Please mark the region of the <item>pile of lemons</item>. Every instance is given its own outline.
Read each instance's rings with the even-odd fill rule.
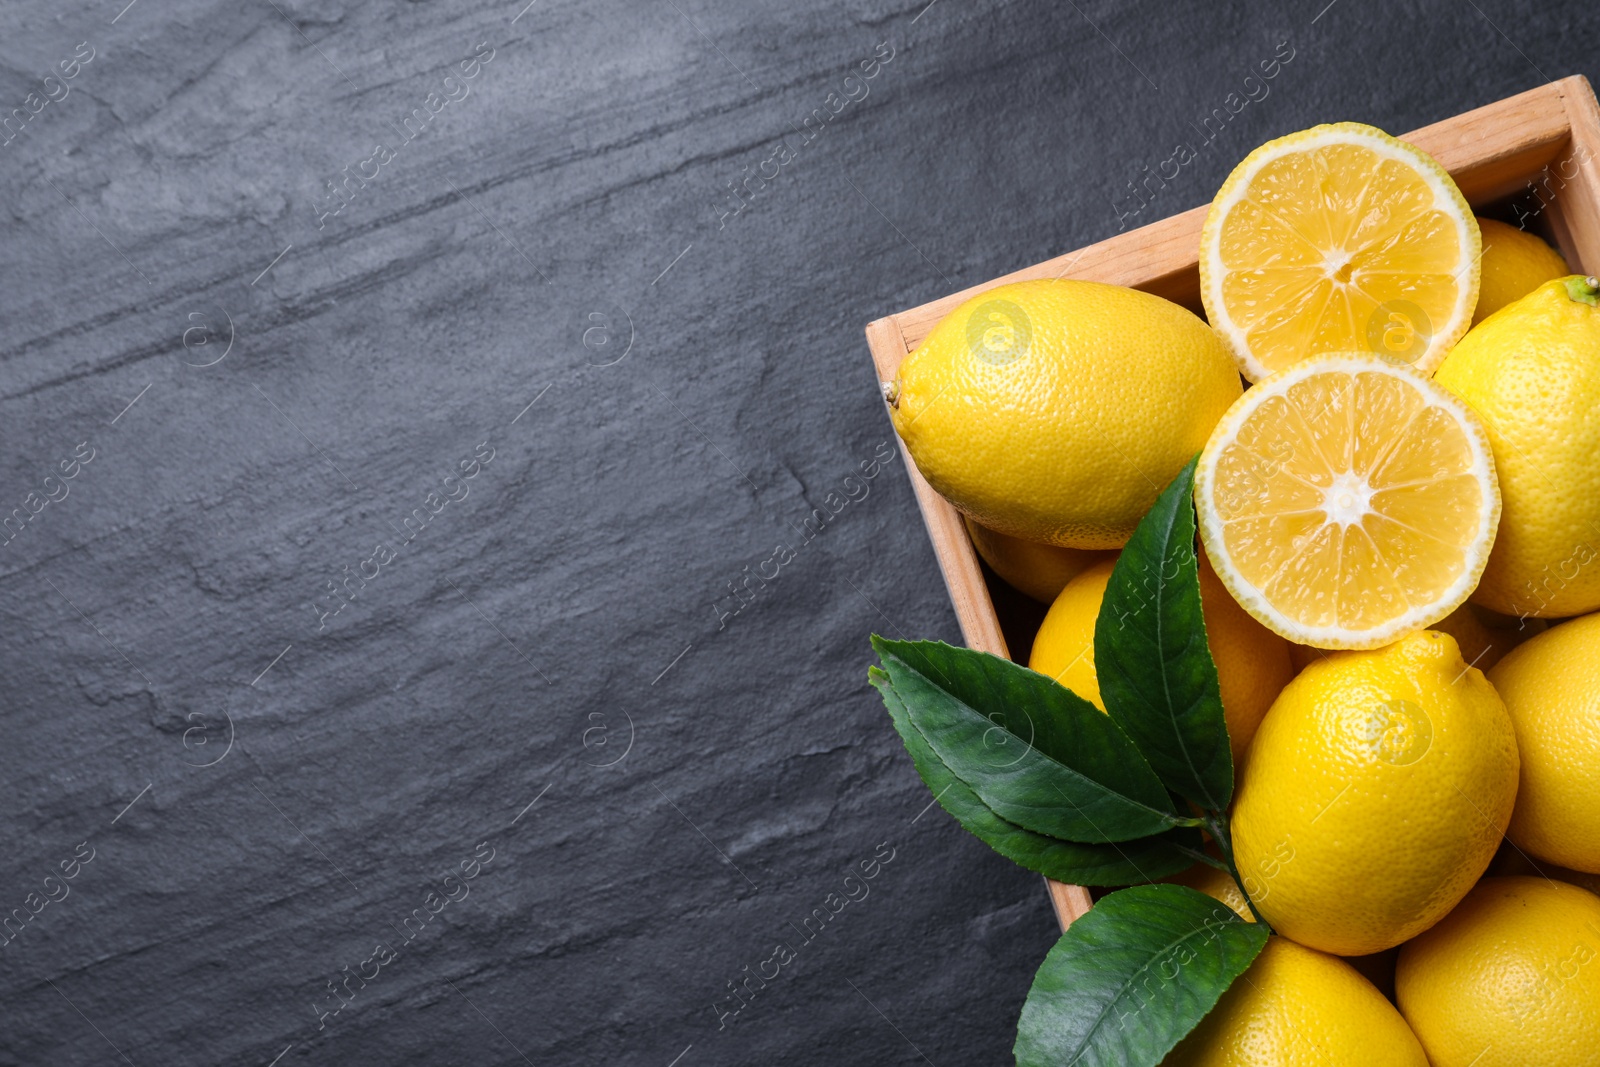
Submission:
[[[885,387],[895,426],[922,475],[965,514],[975,548],[998,577],[1048,607],[1028,664],[1095,702],[1094,624],[1116,553],[1159,493],[1194,456],[1202,602],[1236,764],[1233,852],[1248,899],[1276,936],[1168,1064],[1594,1065],[1600,1058],[1600,623],[1600,282],[1577,274],[1540,237],[1474,214],[1446,171],[1421,151],[1368,126],[1341,122],[1271,141],[1244,159],[1217,194],[1201,235],[1199,296],[1206,318],[1150,293],[1082,280],[1027,281],[989,289],[948,314]],[[1235,882],[1205,866],[1180,878],[1252,915]]]

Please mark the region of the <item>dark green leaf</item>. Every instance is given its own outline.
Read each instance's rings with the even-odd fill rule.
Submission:
[[[1038,970],[1020,1018],[1015,1052],[1017,1067],[1154,1067],[1216,1004],[1222,994],[1259,954],[1271,932],[1264,926],[1243,921],[1228,906],[1194,890],[1172,884],[1130,888],[1107,895],[1066,930]]]
[[[942,763],[912,722],[884,672],[874,667],[868,672],[873,685],[877,687],[919,774],[942,807],[966,829],[1003,856],[1028,869],[1065,883],[1092,886],[1121,886],[1153,881],[1192,866],[1203,844],[1198,829],[1177,828],[1158,836],[1120,843],[1088,844],[1062,841],[1031,832],[996,815],[980,798]]]
[[[1233,767],[1215,666],[1207,643],[1198,581],[1192,489],[1195,461],[1191,460],[1143,519],[1119,557],[1106,589],[1095,628],[1094,655],[1101,697],[1109,715],[1137,745],[1167,788],[1211,811],[1225,810],[1233,788]]]
[[[1042,835],[1086,843],[1124,842],[1195,822],[1175,813],[1169,794],[1134,745],[1107,716],[1050,679],[999,657],[933,642],[897,642],[872,637],[889,680],[915,726],[941,761],[1000,817]]]

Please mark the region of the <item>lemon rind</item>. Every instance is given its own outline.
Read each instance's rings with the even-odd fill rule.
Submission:
[[[1465,602],[1480,580],[1494,542],[1501,510],[1501,501],[1490,444],[1483,425],[1464,402],[1426,376],[1365,353],[1350,353],[1308,359],[1278,372],[1245,392],[1217,425],[1200,456],[1195,475],[1195,501],[1200,537],[1218,576],[1241,606],[1266,627],[1293,642],[1327,649],[1367,649],[1380,647],[1440,620]],[[1464,555],[1466,563],[1460,576],[1434,602],[1414,608],[1378,627],[1360,631],[1341,626],[1311,627],[1290,619],[1238,571],[1226,548],[1222,523],[1213,502],[1216,465],[1225,446],[1236,438],[1240,427],[1266,400],[1281,395],[1291,386],[1315,374],[1330,372],[1358,373],[1378,371],[1413,385],[1429,406],[1441,408],[1453,414],[1467,436],[1473,460],[1470,471],[1484,488],[1488,506],[1480,514],[1477,532]]]
[[[1246,378],[1258,383],[1275,373],[1254,355],[1241,327],[1233,322],[1222,297],[1222,280],[1227,274],[1220,257],[1220,223],[1242,198],[1255,176],[1268,163],[1291,152],[1301,152],[1331,144],[1357,142],[1389,158],[1412,166],[1435,193],[1435,207],[1453,216],[1463,250],[1471,255],[1464,266],[1456,269],[1469,273],[1468,286],[1458,286],[1457,302],[1446,328],[1434,332],[1428,348],[1413,366],[1427,376],[1442,362],[1449,350],[1470,327],[1479,292],[1481,244],[1474,213],[1447,171],[1427,153],[1372,126],[1351,122],[1321,125],[1267,142],[1250,153],[1229,175],[1214,199],[1203,224],[1199,262],[1202,301],[1210,323],[1223,336]]]

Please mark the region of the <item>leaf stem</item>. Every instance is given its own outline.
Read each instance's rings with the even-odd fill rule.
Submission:
[[[1191,857],[1197,861],[1229,874],[1234,874],[1231,868],[1225,861],[1220,860],[1201,850],[1179,847],[1179,851]]]
[[[1248,892],[1239,873],[1234,856],[1226,814],[1208,810],[1205,815],[1206,828],[1222,852],[1226,863],[1226,869],[1233,877],[1257,922],[1270,931],[1272,929],[1255,905]]]

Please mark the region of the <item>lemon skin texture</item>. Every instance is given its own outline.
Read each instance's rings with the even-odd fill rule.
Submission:
[[[1570,272],[1562,256],[1536,235],[1499,221],[1479,217],[1478,222],[1482,240],[1480,287],[1472,322],[1473,326],[1495,312],[1526,295],[1547,281],[1567,276]]]
[[[1381,993],[1392,1002],[1394,998],[1394,978],[1396,965],[1400,949],[1398,946],[1378,953],[1363,956],[1341,957],[1347,963],[1372,984]]]
[[[1092,566],[1067,583],[1050,607],[1035,637],[1028,665],[1032,670],[1046,675],[1103,710],[1094,660],[1093,645],[1096,618],[1116,560],[1112,559]]]
[[[1165,881],[1197,890],[1225,904],[1243,919],[1250,922],[1256,921],[1245,895],[1231,874],[1205,863],[1197,863],[1191,868],[1165,879]]]
[[[1239,761],[1271,704],[1294,674],[1287,641],[1258,622],[1234,600],[1202,555],[1199,567],[1202,607],[1208,642],[1217,668],[1220,693],[1234,761]],[[1114,558],[1092,566],[1067,584],[1051,607],[1036,636],[1029,661],[1030,669],[1048,675],[1103,710],[1093,652],[1095,621],[1115,562]]]
[[[1600,874],[1600,614],[1593,614],[1555,626],[1513,650],[1488,675],[1504,699],[1517,735],[1521,772],[1517,802],[1508,831],[1509,840],[1534,859],[1592,874]]]
[[[1432,926],[1465,895],[1490,863],[1510,818],[1517,788],[1518,756],[1511,720],[1499,696],[1480,671],[1465,665],[1451,636],[1424,630],[1379,650],[1338,652],[1310,665],[1284,689],[1264,719],[1240,769],[1231,824],[1237,870],[1256,908],[1276,931],[1302,944],[1340,955],[1365,956],[1399,944]]]
[[[989,530],[963,516],[968,534],[978,554],[1003,581],[1032,599],[1045,604],[1051,604],[1068,581],[1091,566],[1108,558],[1108,553],[1066,548],[1026,541]]]
[[[1519,632],[1515,625],[1503,630],[1491,628],[1485,621],[1486,611],[1469,602],[1461,605],[1447,616],[1426,628],[1449,634],[1455,639],[1463,659],[1486,672],[1511,648],[1530,633],[1532,620]],[[1291,659],[1298,671],[1329,654],[1315,646],[1291,644]]]
[[[1525,617],[1565,617],[1600,609],[1600,434],[1600,308],[1573,296],[1592,292],[1582,278],[1575,276],[1549,282],[1478,324],[1457,344],[1436,372],[1435,380],[1456,394],[1481,418],[1492,448],[1503,501],[1498,536],[1472,600],[1503,614]]]
[[[1220,337],[1196,315],[1164,299],[1124,287],[1074,280],[1016,282],[985,291],[954,309],[902,363],[897,379],[887,389],[892,421],[923,477],[960,510],[988,529],[1026,540],[1082,549],[1114,549],[1123,545],[1158,494],[1203,446],[1210,431],[1242,389],[1236,368]]]
[[[1455,639],[1464,660],[1486,673],[1512,649],[1546,629],[1549,624],[1545,620],[1502,615],[1469,601],[1427,628],[1450,634]],[[1291,659],[1297,672],[1329,653],[1313,646],[1290,643]]]
[[[1274,935],[1252,965],[1232,985],[1202,1022],[1163,1059],[1163,1067],[1406,1067],[1429,1067],[1422,1047],[1395,1007],[1368,981],[1342,960]]]
[[[1498,852],[1485,877],[1534,876],[1562,881],[1600,895],[1600,874],[1577,871],[1543,861],[1535,862],[1523,851],[1508,840]]]
[[[1397,1002],[1435,1067],[1591,1067],[1600,1055],[1600,897],[1571,885],[1534,877],[1485,878],[1449,916],[1402,949],[1396,975]]]

